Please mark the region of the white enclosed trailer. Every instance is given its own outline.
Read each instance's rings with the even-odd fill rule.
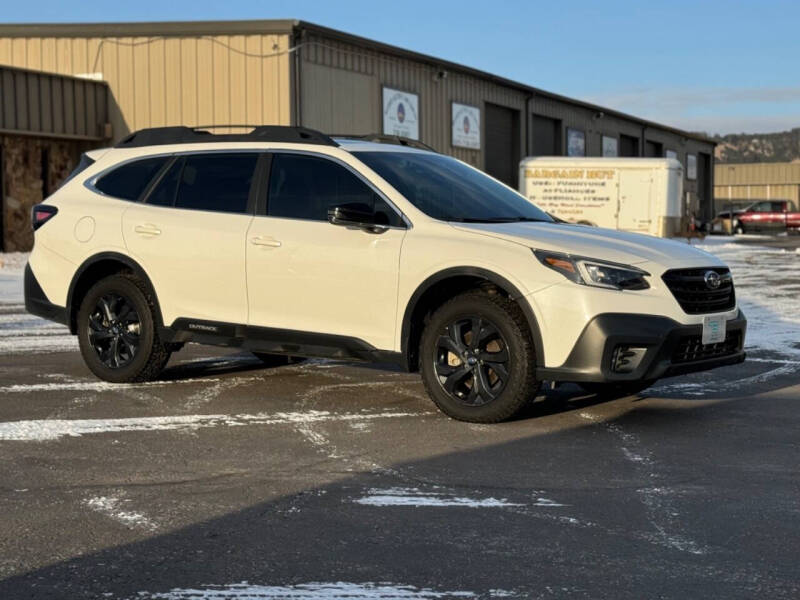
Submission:
[[[683,204],[683,170],[679,161],[671,158],[619,158],[529,157],[520,162],[520,191],[530,201],[549,213],[565,221],[667,237],[684,232],[686,220]]]

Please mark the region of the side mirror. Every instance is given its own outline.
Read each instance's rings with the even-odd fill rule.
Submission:
[[[335,206],[328,207],[328,220],[331,224],[349,227],[356,227],[374,233],[382,233],[388,229],[388,225],[378,221],[383,221],[383,215],[377,215],[368,205],[360,203],[349,203]]]

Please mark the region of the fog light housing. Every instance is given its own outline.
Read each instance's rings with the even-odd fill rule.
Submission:
[[[635,371],[639,366],[647,351],[647,347],[637,347],[622,345],[617,345],[613,351],[611,361],[611,370],[616,373],[630,373]]]

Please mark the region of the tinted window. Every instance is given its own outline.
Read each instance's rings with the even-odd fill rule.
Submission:
[[[184,164],[184,158],[180,157],[175,161],[149,195],[146,203],[162,206],[173,206],[180,178]]]
[[[548,215],[519,194],[484,174],[450,157],[429,153],[372,151],[354,153],[357,157],[381,176],[417,208],[433,218],[450,221],[483,222],[504,222],[529,220],[553,222]]]
[[[268,201],[269,216],[311,220],[326,221],[328,208],[334,206],[344,204],[359,204],[378,215],[378,222],[394,226],[404,226],[401,217],[378,195],[365,183],[346,168],[330,160],[295,154],[275,154],[272,161]]]
[[[191,155],[185,157],[179,179],[177,192],[174,207],[219,212],[246,213],[252,177],[258,157],[256,153],[233,153],[225,154]],[[174,173],[168,173],[169,176],[178,176]]]
[[[95,183],[95,188],[107,195],[128,200],[138,200],[145,188],[165,163],[169,157],[154,157],[126,163],[103,176]]]

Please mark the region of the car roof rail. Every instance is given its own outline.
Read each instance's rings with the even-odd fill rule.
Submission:
[[[434,148],[420,141],[401,136],[385,134],[364,134],[360,135],[346,134],[331,134],[330,137],[332,138],[356,140],[368,142],[392,144],[399,145],[426,150],[433,152],[437,152]]]
[[[255,126],[251,125],[209,125],[192,127],[182,126],[172,126],[141,129],[132,133],[125,137],[116,144],[114,148],[128,148],[172,144],[222,142],[276,142],[314,144],[332,146],[339,146],[332,138],[316,130],[303,127],[268,125]],[[220,129],[251,129],[249,133],[224,133],[216,134],[209,130]]]

